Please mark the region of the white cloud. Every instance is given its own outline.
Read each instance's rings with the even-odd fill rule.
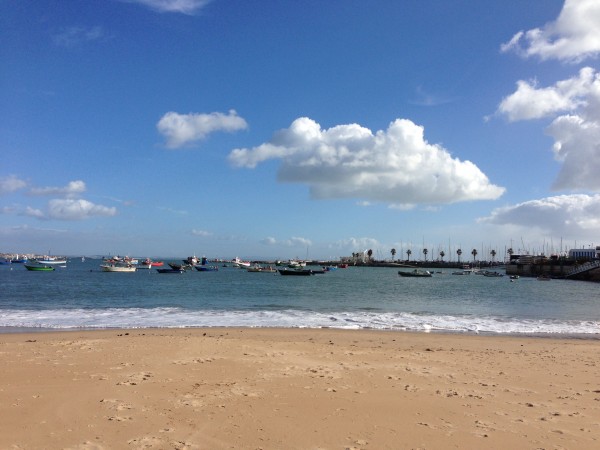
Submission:
[[[207,237],[212,236],[213,233],[203,230],[193,229],[191,232],[193,235],[201,237]]]
[[[365,237],[359,238],[350,237],[333,243],[330,247],[333,248],[354,252],[358,251],[363,252],[369,249],[375,249],[382,246],[377,239]]]
[[[281,159],[282,163],[277,176],[280,181],[309,184],[312,198],[355,198],[360,200],[386,202],[392,204],[449,203],[472,200],[495,199],[502,195],[504,188],[493,185],[474,163],[453,158],[442,146],[430,144],[423,138],[424,129],[409,120],[398,119],[391,123],[387,130],[373,133],[368,129],[355,124],[341,125],[322,130],[319,124],[308,118],[299,118],[294,121],[289,128],[278,131],[271,141],[251,149],[234,149],[228,157],[234,166],[253,168],[259,163],[269,159]]]
[[[543,60],[554,59],[577,62],[589,57],[596,57],[600,52],[600,4],[599,0],[566,0],[561,12],[556,20],[548,23],[542,28],[535,28],[526,32],[521,31],[514,35],[510,41],[501,46],[501,52],[513,51],[525,58],[536,56]]]
[[[312,241],[306,238],[300,237],[292,237],[286,240],[280,241],[273,237],[267,237],[259,242],[265,245],[274,246],[276,245],[288,247],[305,247],[312,246]]]
[[[59,195],[67,197],[75,197],[82,193],[86,191],[86,186],[84,181],[79,180],[69,182],[66,186],[62,187],[55,187],[33,188],[29,191],[31,195]]]
[[[216,112],[205,114],[198,113],[182,114],[174,112],[168,112],[161,118],[157,124],[157,129],[162,135],[166,137],[166,146],[173,149],[182,147],[204,139],[211,133],[218,131],[232,132],[245,129],[249,126],[242,117],[238,116],[235,110],[231,110],[226,114]]]
[[[24,181],[13,175],[6,176],[0,177],[0,195],[11,193],[17,191],[26,187],[27,183]]]
[[[557,82],[554,86],[538,89],[536,81],[528,82],[521,80],[517,82],[517,90],[503,99],[498,108],[497,112],[506,116],[511,121],[534,119],[550,116],[562,112],[573,111],[588,104],[587,97],[595,91],[600,93],[600,77],[592,68],[586,67],[581,69],[578,76]]]
[[[87,42],[95,41],[109,38],[109,37],[101,26],[87,27],[72,26],[61,29],[58,33],[54,34],[52,38],[55,45],[63,47],[72,48]]]
[[[116,215],[117,211],[115,207],[107,207],[102,205],[98,205],[83,199],[53,199],[48,202],[48,211],[45,218],[59,220],[81,220],[96,216],[112,216]]]
[[[498,109],[499,113],[507,115],[510,120],[524,120],[558,115],[547,129],[547,133],[555,139],[553,150],[556,159],[562,163],[560,172],[553,184],[553,189],[575,189],[600,191],[600,178],[598,174],[600,170],[600,74],[591,68],[587,67],[580,70],[579,74],[570,79],[557,82],[553,87],[539,88],[529,85],[526,89],[522,83],[515,93],[504,99]],[[571,114],[557,115],[568,111]]]
[[[190,15],[194,15],[213,0],[121,0],[130,3],[138,3],[160,12],[167,12],[180,13]]]
[[[480,223],[504,226],[512,226],[517,227],[524,233],[529,232],[533,229],[539,230],[552,236],[558,236],[573,239],[589,237],[597,240],[600,227],[600,195],[585,195],[563,195],[528,201],[518,204],[495,209],[489,217],[479,219]]]

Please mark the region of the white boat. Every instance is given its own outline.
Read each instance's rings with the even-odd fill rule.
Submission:
[[[290,260],[288,263],[288,267],[291,268],[298,268],[305,267],[306,265],[306,261],[296,260]]]
[[[100,266],[103,272],[134,272],[136,271],[136,267],[132,265],[112,264],[106,264]]]
[[[251,267],[247,268],[247,271],[250,272],[272,273],[276,273],[278,271],[271,266],[263,267],[259,265],[256,265]]]
[[[61,258],[46,256],[45,256],[41,259],[36,259],[36,262],[42,264],[46,264],[63,265],[67,264],[67,262],[66,258]]]
[[[231,261],[234,266],[234,267],[243,268],[247,268],[251,267],[251,263],[248,261],[242,261],[238,256]]]

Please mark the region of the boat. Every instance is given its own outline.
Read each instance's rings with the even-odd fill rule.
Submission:
[[[289,261],[287,266],[290,268],[301,268],[306,266],[306,262],[304,261],[299,260],[295,259],[297,260],[291,260]]]
[[[251,263],[248,261],[242,261],[238,256],[231,261],[234,267],[242,268],[246,268],[251,267]]]
[[[103,272],[135,272],[137,268],[133,265],[127,264],[105,264],[100,266]]]
[[[314,275],[313,271],[309,269],[289,269],[285,268],[287,269],[278,269],[278,270],[281,275],[300,276],[307,276]]]
[[[195,265],[194,267],[197,271],[206,272],[219,271],[218,266],[210,265],[205,265],[199,264],[201,265]]]
[[[168,264],[172,269],[179,270],[188,270],[192,268],[193,266],[189,264],[186,263],[182,264],[172,263],[168,263]]]
[[[55,267],[51,265],[42,264],[36,263],[33,264],[25,263],[24,266],[28,271],[54,271]]]
[[[550,276],[546,274],[543,274],[539,276],[538,275],[537,280],[542,281],[550,281],[551,279],[551,277]]]
[[[36,263],[43,264],[63,265],[67,264],[67,262],[66,258],[60,258],[56,257],[44,256],[43,258],[34,260]]]
[[[421,269],[415,269],[412,271],[398,271],[398,275],[402,277],[432,277],[432,275],[429,271]]]
[[[510,275],[510,279],[512,280],[516,280],[520,278],[520,276],[518,275]]]
[[[181,261],[185,264],[184,265],[194,266],[200,262],[200,260],[194,255],[192,256],[191,256]]]
[[[248,273],[249,272],[258,273],[275,273],[278,271],[277,270],[270,266],[265,267],[257,265],[247,268]]]
[[[338,264],[337,267],[340,268],[345,269],[343,268],[348,268],[349,266],[349,264],[345,263],[340,263],[342,264]]]
[[[147,258],[138,265],[138,268],[143,269],[149,269],[153,267],[161,267],[165,264],[164,263],[163,261],[153,261],[149,258]]]
[[[167,269],[168,268],[163,268],[161,269],[156,269],[158,273],[165,274],[178,273],[180,274],[185,272],[186,271],[182,268],[178,269],[171,268]]]
[[[496,271],[483,271],[482,274],[483,275],[487,277],[503,277],[504,275]]]

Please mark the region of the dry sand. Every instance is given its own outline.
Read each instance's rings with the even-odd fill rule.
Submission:
[[[276,329],[210,329],[184,330],[122,330],[0,335],[0,449],[226,449],[491,449],[600,449],[600,340],[569,340],[363,331]]]

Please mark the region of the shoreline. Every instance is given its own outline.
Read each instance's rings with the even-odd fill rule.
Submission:
[[[82,449],[127,448],[264,448],[301,448],[387,449],[404,448],[597,448],[600,441],[600,346],[595,340],[401,331],[283,328],[234,328],[214,327],[81,330],[0,334],[0,413],[4,419],[0,442],[1,448],[59,448]]]
[[[600,331],[596,333],[530,333],[478,331],[430,330],[407,330],[383,328],[358,328],[354,329],[348,328],[324,327],[294,327],[272,326],[217,326],[151,327],[134,327],[130,328],[118,327],[67,327],[63,328],[35,327],[22,327],[0,326],[0,336],[15,334],[21,335],[30,334],[34,335],[47,333],[51,334],[56,333],[94,332],[115,331],[125,332],[151,330],[149,331],[190,330],[213,330],[217,329],[228,330],[324,330],[356,332],[404,333],[411,334],[425,334],[459,336],[488,337],[492,338],[497,337],[532,339],[581,340],[600,341]]]

